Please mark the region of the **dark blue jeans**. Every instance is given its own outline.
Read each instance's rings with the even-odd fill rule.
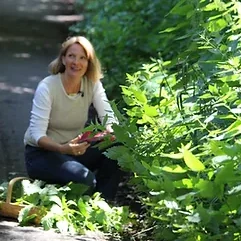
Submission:
[[[50,151],[37,147],[26,145],[25,150],[25,163],[28,174],[30,178],[42,180],[48,183],[57,184],[66,184],[70,182],[85,184],[97,191],[102,193],[103,197],[109,200],[114,199],[122,173],[116,161],[108,159],[98,148],[93,147],[89,147],[86,151],[84,155],[76,156],[61,154],[57,152]]]

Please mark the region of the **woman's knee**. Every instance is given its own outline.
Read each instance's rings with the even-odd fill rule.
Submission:
[[[97,184],[96,178],[93,172],[89,171],[88,172],[88,173],[85,178],[86,185],[90,186],[91,187],[96,187],[96,182]]]
[[[95,174],[83,165],[81,163],[70,161],[72,162],[66,162],[62,165],[62,169],[61,167],[63,173],[60,175],[62,175],[67,179],[76,183],[81,183],[87,185],[91,187],[95,187],[96,185],[96,179]]]

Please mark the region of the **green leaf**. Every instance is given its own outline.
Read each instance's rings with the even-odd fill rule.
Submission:
[[[154,117],[158,115],[157,107],[145,105],[144,107],[144,111],[146,115],[150,117]]]
[[[28,205],[21,209],[19,213],[18,220],[20,225],[23,226],[27,225],[27,224],[37,216],[37,214],[35,214],[29,215],[30,210],[35,206],[31,204],[29,205]]]
[[[207,198],[211,198],[215,197],[214,189],[215,187],[214,188],[214,183],[211,181],[200,179],[199,179],[198,183],[194,187],[198,189],[201,196],[202,197]]]
[[[129,147],[136,145],[136,141],[134,137],[133,139],[133,133],[132,133],[128,130],[120,126],[116,125],[113,127],[115,134],[115,136],[118,142],[126,143]]]
[[[55,220],[53,214],[50,212],[48,212],[47,215],[46,215],[41,219],[41,223],[43,226],[44,230],[50,230],[53,226],[55,222]]]
[[[80,212],[87,220],[90,216],[90,211],[88,207],[88,204],[84,202],[82,198],[81,197],[78,201],[78,204],[77,204]]]
[[[160,31],[160,33],[168,33],[173,32],[182,28],[188,24],[185,22],[183,22],[178,24],[174,27],[171,27],[167,28],[164,30]]]
[[[55,203],[60,207],[62,207],[62,202],[59,196],[55,195],[56,196],[52,196],[48,199],[51,201]]]
[[[69,224],[67,220],[61,220],[57,222],[56,225],[56,226],[60,232],[60,233],[65,234],[69,233],[68,232],[69,226]]]
[[[109,212],[109,214],[112,210],[108,204],[108,203],[102,200],[98,200],[96,203],[96,204],[98,207],[106,212]]]
[[[174,181],[174,186],[177,188],[185,188],[189,189],[193,188],[193,185],[192,180],[185,178],[184,179],[176,181]]]
[[[165,153],[161,153],[161,156],[166,157],[173,159],[182,159],[183,157],[183,153],[169,153],[171,154]]]
[[[228,193],[229,195],[236,194],[241,192],[241,184],[238,185],[233,187],[228,191]]]
[[[68,187],[71,189],[67,192],[66,197],[69,199],[74,200],[78,200],[80,197],[81,196],[85,194],[89,188],[88,186],[83,184],[78,183],[74,183],[72,182],[68,184]]]
[[[164,203],[166,207],[170,209],[174,209],[178,210],[179,209],[178,204],[178,203],[174,201],[164,200]]]
[[[226,129],[225,129],[223,134],[213,139],[217,140],[221,140],[231,138],[233,138],[238,135],[241,134],[241,120],[239,119],[238,119],[233,123]]]
[[[63,211],[61,207],[61,206],[54,204],[53,204],[50,210],[51,213],[61,216],[63,215]]]
[[[144,179],[143,181],[145,182],[146,186],[152,190],[158,191],[163,190],[162,182],[161,184],[159,181],[155,181],[150,179]]]
[[[187,166],[193,171],[197,172],[205,170],[205,167],[201,161],[188,150],[185,148],[183,148],[182,151],[183,151],[184,161]]]
[[[216,165],[219,164],[219,165],[225,162],[227,162],[231,160],[232,158],[230,156],[226,155],[218,155],[220,156],[216,156],[212,158],[212,163]]]
[[[168,193],[170,193],[174,191],[175,189],[173,182],[167,177],[164,177],[163,183],[162,184],[163,190],[167,192]]]
[[[195,223],[199,223],[201,219],[200,220],[200,216],[199,213],[196,213],[192,215],[186,217],[189,222]]]
[[[42,182],[36,181],[33,183],[30,182],[30,180],[24,180],[22,181],[23,189],[23,190],[26,195],[30,195],[36,193],[40,193],[41,191],[40,184],[41,186]]]
[[[103,212],[98,212],[95,217],[96,221],[100,224],[103,224],[107,222],[107,217],[108,213],[106,213],[102,211]]]
[[[161,169],[167,172],[174,173],[184,173],[188,171],[184,169],[181,167],[182,166],[176,164],[176,165],[165,166]]]
[[[222,166],[216,170],[216,177],[214,181],[216,184],[221,185],[219,184],[224,184],[234,180],[236,175],[235,175],[234,171],[234,167],[232,162],[227,163],[226,165]]]
[[[171,9],[170,13],[175,15],[179,15],[183,16],[182,15],[186,16],[188,12],[194,12],[194,6],[192,4],[188,3],[184,0],[184,1],[182,0],[180,1],[178,1],[176,5]]]
[[[209,210],[205,209],[202,205],[203,204],[199,204],[199,206],[198,204],[196,210],[199,214],[200,219],[201,217],[201,222],[206,225],[207,224],[208,224],[211,218],[211,215],[209,214]]]
[[[134,95],[139,102],[145,104],[147,103],[147,99],[145,95],[142,91],[132,90]]]
[[[203,11],[213,11],[218,9],[217,3],[214,1],[214,2],[207,4],[204,8],[203,6]]]

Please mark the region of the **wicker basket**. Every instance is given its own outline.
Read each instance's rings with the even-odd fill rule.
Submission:
[[[0,216],[8,217],[12,218],[17,219],[21,210],[21,209],[25,207],[26,206],[22,205],[15,204],[11,202],[12,196],[12,192],[14,184],[18,181],[23,180],[31,180],[30,178],[26,177],[15,177],[17,178],[13,178],[8,184],[7,193],[6,202],[0,202]],[[29,215],[36,214],[37,214],[37,217],[32,221],[36,224],[39,224],[41,220],[41,219],[38,214],[39,214],[40,210],[36,207],[30,210]]]

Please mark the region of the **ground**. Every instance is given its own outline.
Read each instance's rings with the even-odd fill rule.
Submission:
[[[16,221],[3,219],[4,218],[0,218],[0,240],[3,241],[44,241],[48,240],[55,241],[104,241],[106,240],[103,234],[99,233],[89,233],[83,236],[78,236],[76,235],[74,236],[58,234],[54,230],[44,231],[42,228],[38,227],[28,226],[30,227],[20,227]]]

